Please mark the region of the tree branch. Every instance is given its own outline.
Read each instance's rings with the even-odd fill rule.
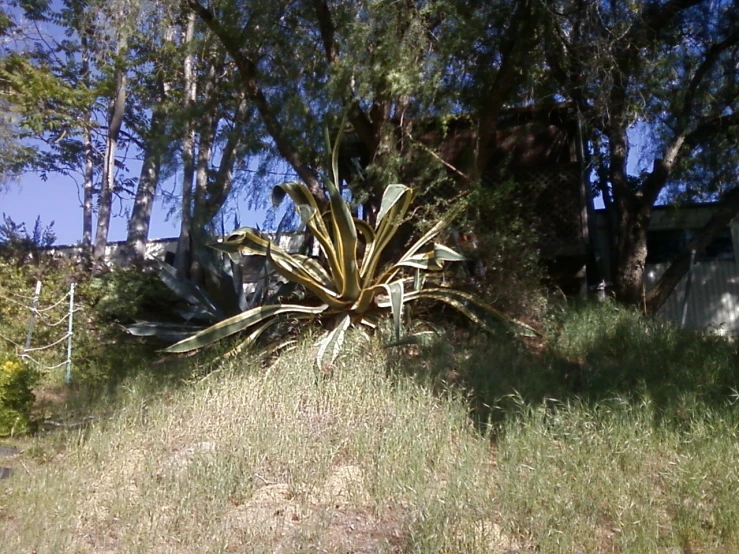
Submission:
[[[735,112],[725,116],[718,116],[697,125],[695,129],[686,135],[685,143],[692,148],[701,144],[705,141],[715,137],[715,135],[728,129],[739,125],[739,112]]]
[[[328,62],[331,64],[335,61],[337,54],[337,50],[334,38],[335,32],[335,27],[333,23],[329,6],[325,0],[314,0],[313,2],[318,22],[321,37]]]
[[[282,126],[277,120],[266,97],[257,82],[257,65],[242,52],[240,46],[231,35],[215,17],[212,11],[202,5],[196,0],[187,0],[187,4],[219,39],[236,64],[247,96],[257,109],[261,117],[267,131],[272,138],[279,152],[289,163],[315,196],[320,199],[324,197],[323,189],[314,170],[304,161],[295,147],[282,132]]]
[[[687,89],[683,106],[681,117],[687,120],[692,111],[696,93],[698,88],[708,73],[714,67],[722,53],[739,43],[739,31],[735,31],[734,33],[722,41],[714,44],[708,50],[704,59],[695,72]]]

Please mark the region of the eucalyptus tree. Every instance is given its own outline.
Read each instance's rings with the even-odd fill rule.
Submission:
[[[575,103],[594,136],[593,158],[598,188],[614,226],[614,284],[619,300],[633,304],[644,302],[651,311],[659,309],[687,269],[690,249],[705,247],[712,235],[739,213],[739,194],[726,194],[735,185],[739,159],[736,146],[739,133],[739,1],[673,0],[654,2],[602,2],[598,0],[547,0],[545,35],[548,68],[564,94]],[[647,232],[655,203],[662,200],[686,197],[724,199],[721,209],[652,290],[643,297],[643,276],[647,253]],[[639,155],[639,172],[629,172],[628,163]]]
[[[236,84],[236,72],[222,45],[205,26],[199,24],[194,13],[187,9],[182,16],[177,93],[180,99],[180,110],[172,113],[175,122],[173,136],[177,138],[180,152],[181,184],[180,231],[175,265],[181,275],[190,276],[197,282],[202,279],[198,251],[207,240],[206,235],[213,226],[213,220],[231,196],[237,181],[235,170],[248,164],[248,160],[264,148],[259,131],[252,127],[252,107],[242,90]]]
[[[133,105],[127,123],[136,139],[136,145],[140,153],[141,165],[133,205],[128,223],[126,244],[132,261],[144,261],[155,197],[162,177],[170,175],[174,170],[176,154],[174,126],[171,121],[179,112],[176,84],[179,75],[175,62],[179,54],[179,47],[175,39],[177,23],[176,16],[157,4],[148,4],[141,11],[147,15],[139,20],[135,39],[131,49],[132,61],[130,69],[131,97],[129,103]]]
[[[103,62],[110,73],[105,83],[107,84],[106,142],[98,206],[97,223],[94,244],[94,258],[99,261],[103,260],[108,240],[113,198],[115,190],[116,155],[126,108],[128,81],[128,65],[129,41],[138,17],[140,3],[136,0],[117,0],[100,4],[98,17],[102,20],[98,26],[101,31],[100,39],[108,45],[104,53]]]

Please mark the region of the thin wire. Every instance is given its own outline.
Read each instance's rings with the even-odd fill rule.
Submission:
[[[53,366],[46,366],[41,363],[30,356],[26,354],[22,354],[20,357],[23,359],[27,359],[43,369],[50,370],[56,369],[62,366],[67,364],[67,360]]]
[[[36,313],[46,312],[51,310],[57,307],[62,303],[69,297],[69,293],[67,293],[59,301],[52,305],[46,308],[40,309],[35,309]]]
[[[0,298],[23,307],[23,308],[28,309],[32,309],[31,307],[25,304],[15,300],[11,298],[0,295]]]
[[[36,314],[44,324],[49,327],[54,327],[66,321],[70,316],[69,310],[59,321],[54,323],[50,323],[46,320],[44,316],[39,313]],[[73,309],[72,314],[82,310],[83,308],[80,307]]]
[[[37,314],[49,311],[57,307],[69,297],[69,292],[64,297],[54,304],[46,308],[39,309],[37,308],[35,309],[28,305],[18,301],[11,298],[0,295],[0,299],[1,298],[35,312]],[[33,297],[29,298],[18,295],[14,295],[16,296],[33,300]]]
[[[68,312],[58,321],[54,323],[51,323],[44,318],[41,314],[37,314],[40,320],[45,326],[50,327],[55,327],[62,323],[66,322],[69,316]]]
[[[63,337],[56,341],[47,345],[39,347],[25,349],[25,352],[38,351],[44,350],[52,347],[62,342],[68,338],[69,338],[70,334],[66,333]]]
[[[0,338],[2,338],[19,348],[22,349],[23,347],[23,345],[17,343],[11,339],[1,334],[0,333]]]
[[[25,299],[32,300],[34,299],[34,296],[30,296],[20,295],[16,293],[11,292],[6,290],[7,294],[8,294],[12,295],[16,297]]]

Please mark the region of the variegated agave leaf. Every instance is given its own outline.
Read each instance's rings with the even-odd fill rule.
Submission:
[[[275,316],[286,313],[307,314],[317,315],[327,310],[328,306],[324,304],[316,307],[285,304],[259,307],[249,310],[220,322],[200,332],[165,349],[164,352],[179,353],[198,349],[241,331],[245,330]]]
[[[331,364],[335,361],[337,357],[345,338],[346,332],[351,325],[351,315],[345,314],[339,320],[335,327],[327,333],[317,342],[318,350],[316,357],[316,362],[319,368],[324,368],[324,361]],[[325,359],[328,354],[328,360]]]

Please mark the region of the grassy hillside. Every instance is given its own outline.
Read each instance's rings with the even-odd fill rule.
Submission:
[[[387,350],[356,335],[329,376],[314,371],[310,340],[267,365],[250,358],[229,361],[210,374],[195,371],[180,382],[163,382],[146,366],[131,371],[92,424],[15,442],[24,453],[0,463],[14,466],[14,476],[0,482],[0,552],[142,552],[245,552],[644,553],[722,553],[739,551],[739,408],[735,405],[739,371],[736,347],[721,339],[681,331],[608,306],[564,311],[553,320],[546,344],[524,345],[507,338],[449,337],[426,349]]]

